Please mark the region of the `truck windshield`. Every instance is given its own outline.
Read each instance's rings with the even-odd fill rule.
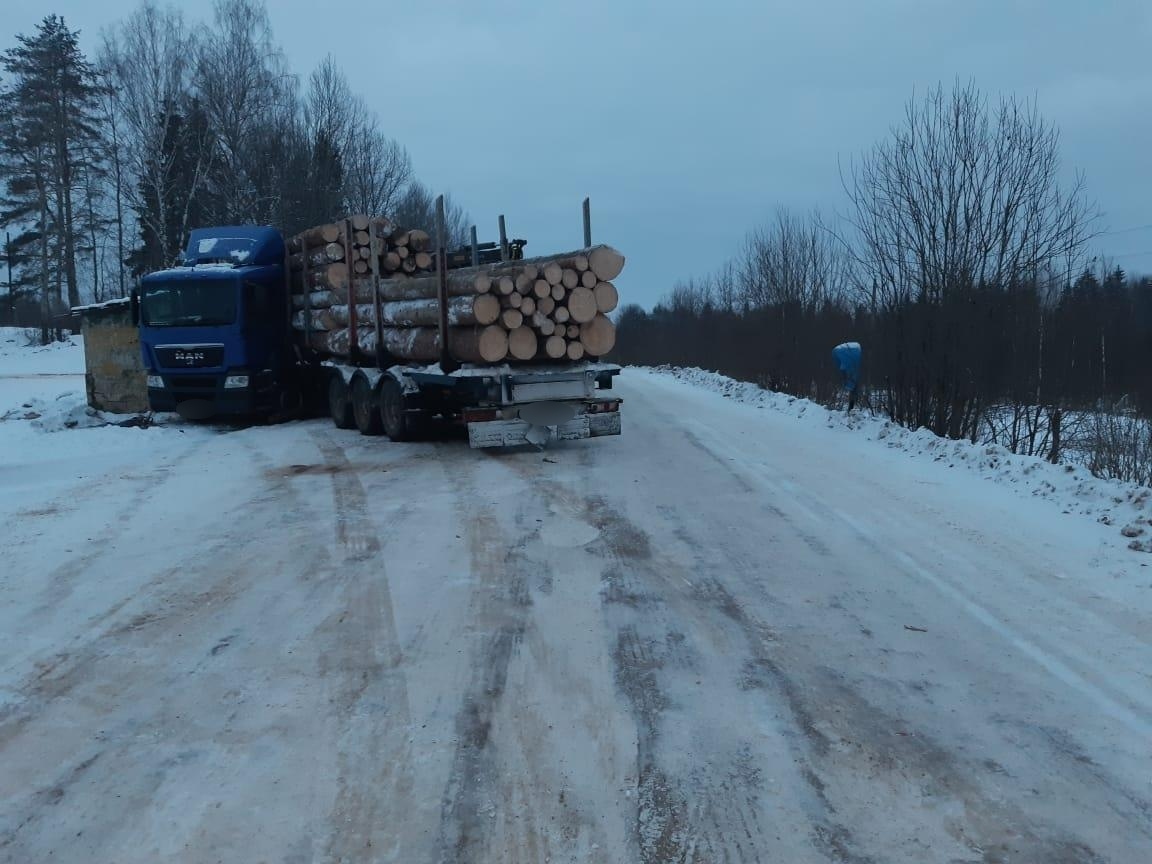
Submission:
[[[158,281],[144,286],[141,299],[141,320],[146,326],[203,326],[232,324],[236,319],[238,281],[230,278],[204,278],[193,280]]]

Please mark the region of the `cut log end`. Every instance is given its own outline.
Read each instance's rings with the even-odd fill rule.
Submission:
[[[588,354],[598,357],[609,353],[615,345],[616,335],[615,327],[609,318],[601,314],[597,314],[591,321],[582,325],[580,329],[580,340],[583,344]]]
[[[498,326],[488,326],[480,333],[478,345],[480,355],[484,361],[492,363],[502,361],[507,357],[509,349],[509,335],[504,329]]]
[[[625,262],[624,256],[614,249],[607,246],[600,246],[590,250],[588,255],[589,265],[600,281],[610,281],[616,278],[623,269]]]
[[[585,354],[585,349],[583,345],[580,341],[569,341],[566,347],[566,353],[569,360],[576,361],[582,360]]]
[[[612,282],[598,282],[593,290],[598,311],[606,314],[615,310],[618,306],[619,298],[617,290]]]
[[[499,320],[502,311],[500,303],[497,297],[491,294],[480,294],[473,300],[473,310],[477,323],[483,325],[493,324]]]
[[[511,331],[508,336],[508,351],[514,359],[525,361],[535,358],[538,352],[538,341],[536,333],[530,328],[522,326]]]
[[[552,359],[559,359],[567,355],[567,342],[565,338],[559,335],[552,335],[545,342],[544,350],[547,356]]]
[[[572,321],[579,324],[583,324],[592,321],[597,313],[597,303],[594,293],[589,289],[582,287],[577,287],[569,294],[566,304]]]

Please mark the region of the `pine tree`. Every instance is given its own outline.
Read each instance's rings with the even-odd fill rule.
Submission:
[[[73,197],[81,195],[85,172],[97,169],[94,162],[100,152],[100,127],[97,119],[98,91],[95,72],[79,48],[77,31],[69,30],[61,16],[49,15],[40,23],[34,36],[16,35],[17,47],[5,51],[0,62],[12,83],[3,96],[4,110],[9,116],[3,133],[8,200],[4,218],[8,223],[34,218],[42,235],[41,275],[42,291],[47,292],[52,282],[51,297],[59,305],[66,285],[68,304],[79,305],[80,297],[77,273],[77,235],[81,229]]]

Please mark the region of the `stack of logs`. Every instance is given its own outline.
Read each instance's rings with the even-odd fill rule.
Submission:
[[[434,268],[431,239],[427,231],[396,229],[385,219],[357,215],[347,219],[347,233],[344,224],[326,224],[307,230],[289,240],[290,268],[313,287],[327,287],[334,283],[346,282],[349,275],[366,277],[375,272],[384,277],[391,277],[398,274],[413,275],[431,272]]]
[[[623,269],[624,257],[611,247],[599,246],[558,255],[447,271],[449,353],[460,362],[482,363],[577,360],[604,356],[615,344],[615,327],[606,315],[617,307],[618,295],[612,281]],[[378,343],[384,354],[398,361],[433,362],[440,359],[438,273],[422,274],[420,264],[410,272],[389,270],[385,262],[395,253],[402,262],[422,254],[428,237],[423,232],[395,231],[383,220],[368,220],[368,229],[351,229],[368,233],[368,258],[353,257],[353,276],[336,261],[323,262],[313,250],[313,239],[325,241],[321,254],[328,256],[329,243],[345,249],[340,226],[321,226],[290,241],[297,249],[297,276],[293,281],[294,328],[306,332],[310,347],[323,354],[342,357],[352,354],[376,355]],[[356,272],[355,260],[372,261],[372,247],[379,249],[376,273]],[[337,240],[327,240],[329,227],[337,227]],[[351,249],[365,248],[354,234]],[[395,251],[406,245],[407,256]]]

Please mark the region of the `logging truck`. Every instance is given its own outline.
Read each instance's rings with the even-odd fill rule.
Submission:
[[[274,420],[327,414],[338,427],[403,441],[419,437],[434,423],[464,425],[471,447],[500,447],[621,434],[620,400],[609,393],[620,366],[599,360],[613,345],[615,329],[605,314],[618,302],[611,280],[623,265],[623,256],[602,245],[559,256],[478,263],[475,243],[470,257],[432,246],[427,233],[394,229],[385,220],[350,217],[341,223],[317,227],[287,240],[274,228],[243,225],[192,230],[182,265],[146,275],[133,295],[132,310],[138,327],[150,409],[198,420],[224,416],[261,416]]]

